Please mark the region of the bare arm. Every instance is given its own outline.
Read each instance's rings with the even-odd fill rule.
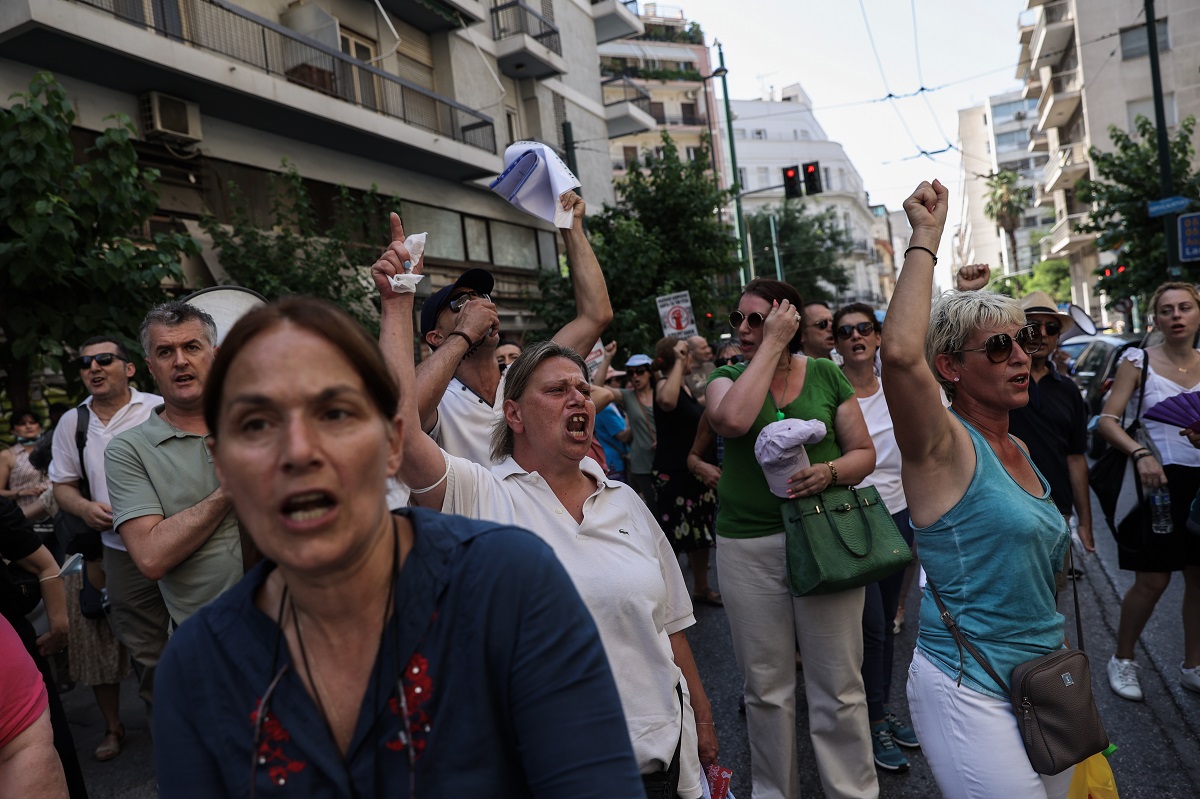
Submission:
[[[158,581],[193,554],[209,539],[232,508],[232,501],[222,487],[218,487],[215,491],[191,507],[169,517],[151,515],[134,518],[122,523],[117,531],[128,549],[131,558],[146,578],[153,581]]]
[[[887,403],[895,418],[907,420],[895,428],[897,443],[907,465],[918,468],[952,448],[952,435],[948,413],[942,406],[938,384],[925,361],[924,346],[930,320],[934,262],[929,253],[913,248],[906,257],[889,308],[882,344],[883,387]],[[914,247],[924,247],[936,253],[945,223],[948,206],[948,191],[936,180],[932,185],[924,181],[903,204],[914,230],[909,242]]]
[[[16,561],[21,568],[38,576],[42,598],[49,621],[49,630],[37,639],[39,652],[44,656],[60,652],[67,644],[68,621],[65,588],[59,573],[59,567],[47,548],[43,545],[26,557]]]
[[[61,762],[54,746],[53,731],[47,707],[36,720],[0,749],[0,795],[27,797],[31,799],[66,799],[69,795]]]
[[[15,458],[11,449],[4,449],[0,451],[0,497],[16,499],[19,495],[18,491],[8,489],[8,483],[11,472],[15,464]]]
[[[695,475],[709,488],[716,488],[721,475],[721,468],[705,460],[705,456],[716,443],[716,436],[708,420],[708,413],[706,409],[698,423],[697,432],[687,458],[687,468]]]
[[[838,406],[834,419],[834,429],[837,442],[842,454],[832,461],[833,469],[826,463],[817,463],[796,473],[789,481],[789,491],[792,496],[809,496],[817,494],[833,485],[835,469],[838,485],[857,485],[875,470],[875,449],[856,397],[850,397]]]
[[[1128,360],[1120,362],[1112,388],[1103,408],[1097,430],[1114,448],[1129,455],[1140,454],[1135,464],[1142,483],[1145,487],[1156,488],[1166,484],[1167,480],[1164,472],[1153,453],[1144,456],[1139,451],[1147,448],[1125,432],[1118,420],[1126,411],[1131,400],[1141,381],[1141,368]],[[1144,351],[1143,358],[1149,358],[1149,353]]]
[[[79,488],[79,482],[53,483],[54,497],[60,508],[67,513],[80,517],[90,528],[100,531],[112,528],[113,515],[111,506],[107,503],[90,500],[84,498]]]
[[[656,402],[661,409],[668,412],[674,410],[678,403],[679,396],[682,390],[685,376],[684,366],[688,348],[686,342],[680,341],[675,348],[676,359],[672,367],[665,377],[658,382],[655,398]]]
[[[717,761],[719,751],[711,707],[703,688],[695,661],[684,631],[680,631],[669,635],[674,661],[681,671],[689,689],[690,701],[697,725],[698,749],[699,760],[704,767]]]
[[[584,200],[572,191],[560,198],[564,209],[571,208],[574,214],[572,228],[561,230],[572,277],[577,316],[554,335],[553,340],[584,355],[590,351],[597,340],[612,321],[613,313],[603,273],[583,229],[585,205]]]
[[[785,300],[769,312],[763,327],[763,339],[746,369],[736,381],[725,378],[719,378],[710,382],[706,390],[707,406],[710,424],[717,433],[728,438],[744,435],[753,425],[771,385],[775,368],[799,326],[798,310]]]
[[[1088,470],[1085,454],[1067,455],[1067,461],[1074,506],[1077,519],[1077,530],[1081,541],[1086,551],[1094,552],[1095,548],[1092,530],[1091,500],[1089,491]]]
[[[406,430],[403,439],[403,460],[398,475],[404,483],[417,490],[428,487],[446,473],[447,465],[444,453],[423,429]],[[417,419],[419,390],[413,390],[417,383],[412,325],[390,326],[386,353],[389,365],[393,370],[401,389],[398,413],[403,419]],[[402,272],[402,263],[408,259],[408,250],[403,246],[404,232],[398,216],[392,214],[393,243],[370,270],[381,295],[386,291],[394,296],[393,312],[400,318],[411,319],[415,297],[414,293],[396,294],[390,290],[389,276]],[[430,491],[411,495],[410,502],[417,506],[441,509],[447,486],[444,481]],[[411,269],[416,274],[423,273],[423,263],[419,263]],[[451,338],[462,340],[458,335]]]
[[[607,380],[608,372],[617,349],[617,342],[614,340],[603,346],[603,356],[592,377],[592,384],[596,386],[604,386]]]

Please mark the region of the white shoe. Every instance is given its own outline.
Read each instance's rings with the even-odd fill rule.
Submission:
[[[1117,659],[1114,655],[1107,664],[1107,669],[1111,690],[1120,697],[1132,701],[1143,701],[1144,697],[1137,673],[1138,665],[1133,659]],[[1200,675],[1196,675],[1198,690],[1200,690]]]
[[[1186,668],[1181,663],[1181,678],[1180,680],[1182,687],[1196,692],[1200,692],[1200,666],[1190,668]]]

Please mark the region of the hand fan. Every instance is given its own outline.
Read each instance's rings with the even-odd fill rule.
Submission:
[[[1200,392],[1185,392],[1166,399],[1154,405],[1144,413],[1144,418],[1200,432]]]

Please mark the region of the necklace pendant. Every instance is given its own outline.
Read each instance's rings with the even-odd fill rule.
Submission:
[[[776,421],[781,421],[785,419],[785,413],[781,410],[776,410]]]

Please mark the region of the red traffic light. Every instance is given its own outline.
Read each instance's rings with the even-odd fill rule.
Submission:
[[[814,162],[806,165],[806,172],[810,174],[814,174],[816,172],[817,166]]]
[[[785,176],[790,179],[796,177],[796,170],[793,168],[789,168],[785,170]]]

